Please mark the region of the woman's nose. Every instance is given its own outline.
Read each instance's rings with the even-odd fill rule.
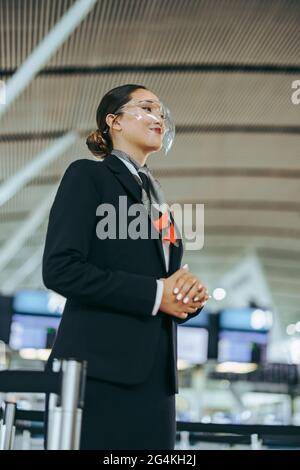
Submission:
[[[164,123],[164,121],[163,116],[157,113],[155,113],[155,117],[156,119],[155,123],[162,127],[163,127]]]

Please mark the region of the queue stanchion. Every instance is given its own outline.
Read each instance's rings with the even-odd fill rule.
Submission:
[[[262,440],[260,440],[258,434],[251,434],[251,450],[261,450],[262,448]]]
[[[81,427],[85,388],[86,372],[87,365],[86,361],[79,362],[74,359],[59,359],[53,361],[53,370],[50,374],[38,371],[0,371],[0,389],[2,392],[41,393],[49,394],[48,408],[47,441],[47,450],[78,450],[80,446]],[[19,415],[23,410],[16,410],[16,404],[6,402],[4,411],[0,413],[3,419],[0,422],[0,449],[12,449],[14,444],[15,426],[15,419],[21,419]],[[28,448],[28,443],[24,440],[24,446]],[[32,419],[37,419],[35,415]]]
[[[30,431],[25,429],[22,434],[21,446],[21,450],[31,450],[31,435]]]
[[[60,439],[60,443],[59,450],[74,450],[76,447],[75,442],[78,438],[76,431],[78,428],[77,419],[77,415],[80,392],[82,363],[78,362],[75,360],[63,360],[62,365],[63,378],[62,379],[61,404],[62,415]]]
[[[60,402],[60,395],[56,393],[49,393],[48,414],[47,437],[47,450],[55,450],[59,449],[59,443],[61,428],[61,415],[62,417]],[[58,359],[54,359],[52,366],[53,372],[58,373],[61,371],[62,361]]]
[[[79,391],[78,406],[76,412],[75,434],[74,441],[74,450],[79,450],[80,448],[81,428],[84,403],[85,391],[86,382],[87,362],[83,360],[82,364],[80,378],[80,386]]]
[[[0,419],[0,450],[2,450],[4,445],[4,426],[3,419]]]
[[[86,361],[80,362],[73,359],[64,359],[53,362],[53,372],[61,372],[61,388],[60,395],[54,394],[49,394],[48,417],[47,450],[78,450],[80,446],[81,427],[85,388],[86,372],[87,365]]]
[[[3,418],[0,423],[0,450],[12,450],[14,445],[15,431],[15,423],[16,407],[16,403],[8,402],[4,402],[4,409]]]

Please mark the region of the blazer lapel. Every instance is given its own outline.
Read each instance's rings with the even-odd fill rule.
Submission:
[[[120,182],[124,188],[131,196],[136,202],[142,204],[142,194],[141,189],[139,185],[130,171],[125,164],[122,163],[118,157],[112,154],[110,154],[103,160],[102,164],[104,164],[113,172],[115,176]],[[154,232],[156,232],[156,236],[154,240],[158,251],[159,257],[163,266],[165,272],[167,273],[164,254],[162,244],[162,237],[160,232],[156,230],[151,220],[150,214],[147,212],[148,217],[151,222]]]
[[[180,268],[180,265],[183,253],[183,244],[182,239],[178,237],[178,242],[179,242],[178,246],[175,245],[171,243],[170,246],[170,258],[168,274],[170,275]],[[176,230],[176,234],[180,236],[181,237],[181,233],[177,225],[171,212],[170,213],[171,220],[174,225]]]

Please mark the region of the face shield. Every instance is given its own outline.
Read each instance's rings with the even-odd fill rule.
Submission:
[[[169,109],[159,101],[149,100],[131,100],[116,111],[115,114],[122,112],[134,116],[137,120],[142,120],[150,126],[158,123],[161,126],[163,134],[162,148],[164,149],[165,154],[167,154],[173,143],[175,136],[175,124]]]

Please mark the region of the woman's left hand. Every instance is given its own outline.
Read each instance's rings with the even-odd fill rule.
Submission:
[[[173,291],[177,301],[182,301],[183,304],[190,306],[194,306],[196,311],[199,306],[199,300],[200,302],[200,306],[203,306],[209,298],[208,290],[197,277],[195,274],[194,274],[187,271],[177,279],[176,286]],[[195,305],[196,302],[198,306]]]

